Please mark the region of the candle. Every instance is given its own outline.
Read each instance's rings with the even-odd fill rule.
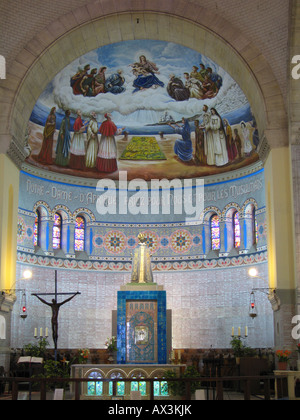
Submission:
[[[37,328],[34,328],[34,337],[37,337]]]
[[[43,330],[44,329],[40,328],[40,337],[44,336],[43,335]]]
[[[241,334],[241,329],[242,328],[238,327],[238,335],[240,338]]]
[[[48,337],[48,328],[46,326],[46,331],[45,336]]]
[[[178,359],[180,362],[181,358],[181,350],[178,350]]]
[[[232,327],[232,331],[231,335],[233,338],[234,334],[234,327]]]
[[[248,334],[248,328],[246,325],[245,330],[245,335],[247,338]]]

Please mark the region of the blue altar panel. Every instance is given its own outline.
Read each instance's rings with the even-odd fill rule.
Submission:
[[[149,328],[149,341],[148,352],[136,352],[137,355],[134,363],[148,364],[156,363],[161,364],[167,364],[167,347],[166,296],[166,291],[148,291],[142,290],[140,291],[118,291],[118,298],[117,327],[117,345],[118,349],[117,356],[117,364],[131,364],[133,360],[128,360],[128,355],[135,346],[133,328],[137,319],[144,318],[147,331]],[[149,315],[142,311],[138,312],[138,316],[133,316],[130,325],[127,325],[128,331],[126,331],[127,316],[126,311],[128,301],[135,303],[142,302],[149,302],[149,306],[153,302],[157,311],[155,319],[150,319]],[[157,357],[152,354],[154,349],[157,353]],[[153,328],[156,323],[158,328]],[[152,356],[153,361],[150,360]],[[154,341],[156,344],[154,347]]]

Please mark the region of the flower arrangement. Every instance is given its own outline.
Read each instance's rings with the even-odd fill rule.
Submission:
[[[110,337],[112,338],[107,338],[107,341],[106,339],[105,345],[107,349],[109,352],[113,352],[117,351],[117,340],[115,336]]]
[[[78,352],[78,362],[81,364],[86,363],[90,353],[89,349],[79,349]]]
[[[291,356],[291,351],[287,350],[283,351],[284,350],[277,350],[276,353],[277,358],[278,356],[278,361],[281,362],[288,362],[289,358],[290,354]]]

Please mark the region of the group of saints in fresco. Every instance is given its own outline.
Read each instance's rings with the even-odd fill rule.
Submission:
[[[89,121],[83,121],[81,110],[77,110],[77,116],[71,130],[70,116],[72,111],[66,110],[59,130],[55,153],[55,158],[53,158],[53,138],[56,128],[56,108],[52,107],[44,128],[42,145],[39,155],[35,158],[42,164],[66,167],[76,170],[83,170],[94,169],[102,173],[113,173],[118,169],[117,160],[117,147],[115,137],[124,131],[125,127],[119,128],[113,123],[111,114],[106,113],[104,122],[98,125],[96,112],[91,112]],[[182,124],[167,122],[181,138],[175,139],[174,150],[177,160],[194,164],[221,167],[248,156],[257,148],[259,140],[257,128],[251,126],[252,132],[252,143],[250,139],[250,128],[244,121],[240,125],[243,141],[237,128],[232,129],[227,119],[222,119],[215,108],[210,109],[204,104],[203,109],[203,121],[195,120],[193,130],[189,118],[182,118]],[[222,78],[208,67],[206,68],[201,62],[200,69],[194,65],[191,73],[184,73],[185,83],[171,73],[167,89],[168,94],[176,101],[188,100],[190,98],[203,99],[215,97],[222,85]],[[106,78],[106,66],[100,67],[99,71],[95,68],[91,70],[89,64],[70,78],[70,82],[74,95],[81,95],[89,97],[108,92],[119,94],[125,91],[122,69]],[[134,92],[152,88],[163,88],[164,84],[157,76],[159,70],[155,63],[148,61],[143,54],[136,63],[130,64],[135,78],[133,84]],[[195,145],[193,150],[191,131],[195,131]]]
[[[211,67],[205,68],[204,64],[200,63],[200,68],[194,65],[191,72],[185,72],[183,76],[185,80],[184,82],[178,77],[173,74],[169,74],[169,81],[166,89],[169,95],[177,101],[189,100],[189,98],[204,99],[215,97],[222,85],[222,77],[213,71]],[[78,69],[77,73],[71,77],[70,82],[74,95],[81,95],[89,97],[94,97],[102,93],[108,93],[119,94],[125,91],[124,83],[126,82],[121,69],[107,77],[106,75],[107,67],[102,65],[97,71],[97,68],[91,68],[88,63],[83,69]],[[135,78],[133,82],[133,93],[142,90],[153,88],[163,87],[166,85],[156,76],[159,75],[159,70],[156,64],[150,61],[143,55],[141,55],[138,62],[135,62],[129,65]]]

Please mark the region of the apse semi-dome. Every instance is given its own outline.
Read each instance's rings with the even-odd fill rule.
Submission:
[[[237,170],[258,161],[259,136],[253,112],[246,97],[234,78],[211,59],[196,51],[171,42],[148,40],[132,40],[107,45],[82,55],[59,72],[40,96],[33,109],[28,126],[28,140],[26,144],[27,164],[44,170],[77,177],[96,179],[107,178],[118,179],[118,171],[127,171],[128,180],[136,178],[150,179],[199,178]],[[104,127],[108,121],[110,129]]]

